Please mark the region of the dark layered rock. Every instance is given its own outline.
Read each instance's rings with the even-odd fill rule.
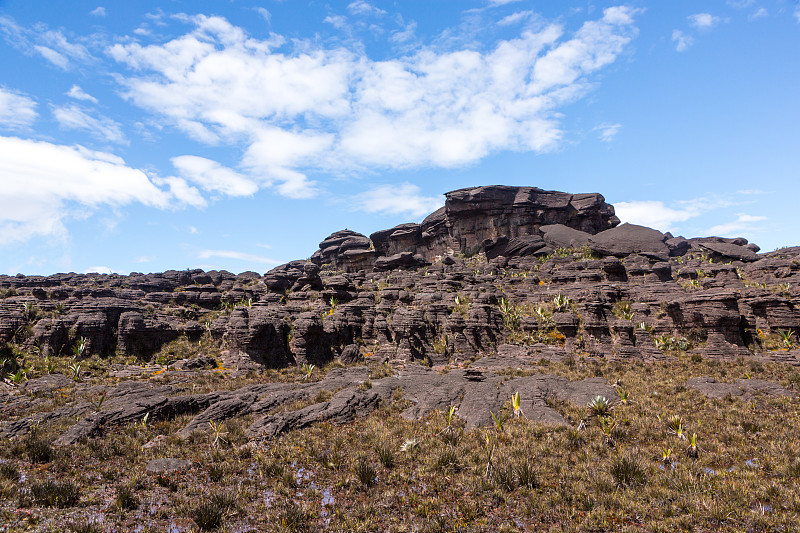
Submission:
[[[618,257],[623,257],[633,254],[640,254],[654,259],[666,261],[670,254],[670,248],[665,244],[666,236],[657,230],[637,225],[626,223],[591,236],[589,240],[589,245],[591,249],[603,255],[608,255]]]

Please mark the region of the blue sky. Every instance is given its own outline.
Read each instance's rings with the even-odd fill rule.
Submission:
[[[427,2],[208,1],[114,2],[0,0],[0,273],[147,272],[191,268],[265,271],[288,260],[309,257],[326,235],[345,227],[365,234],[422,218],[443,204],[445,191],[487,184],[527,185],[562,191],[602,193],[624,220],[687,236],[744,236],[767,250],[800,243],[797,201],[800,179],[800,6],[795,0],[627,2],[492,0],[434,0]]]

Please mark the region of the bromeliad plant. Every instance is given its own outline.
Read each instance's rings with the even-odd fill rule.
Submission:
[[[307,363],[303,363],[301,367],[301,371],[303,372],[304,376],[304,380],[308,381],[309,380],[311,379],[314,369],[316,368],[315,365]]]
[[[610,415],[613,409],[613,407],[608,399],[603,396],[598,395],[587,404],[589,411],[589,416],[596,416],[601,417]]]
[[[693,459],[697,459],[699,456],[699,449],[696,441],[697,437],[696,433],[693,433],[689,440],[689,445],[686,450],[687,456]]]
[[[521,408],[521,399],[520,394],[517,390],[511,397],[511,404],[513,409],[513,413],[515,418],[519,418],[521,416],[525,416]]]
[[[681,440],[685,439],[683,424],[682,419],[679,415],[675,415],[670,418],[668,425],[668,431],[673,434],[674,434]]]

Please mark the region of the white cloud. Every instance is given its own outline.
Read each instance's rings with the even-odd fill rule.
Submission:
[[[711,28],[716,25],[720,21],[719,17],[714,16],[708,13],[698,13],[688,16],[687,18],[692,26],[699,29],[707,29]]]
[[[557,25],[549,25],[536,32],[524,31],[518,38],[501,41],[487,51],[417,47],[402,57],[375,62],[366,55],[363,46],[327,48],[316,41],[294,42],[292,51],[281,50],[287,40],[273,33],[266,41],[253,38],[223,18],[199,16],[186,19],[196,26],[189,33],[164,43],[143,46],[137,43],[117,44],[108,50],[111,57],[137,71],[124,82],[126,96],[135,104],[160,115],[196,139],[213,144],[246,144],[240,165],[259,186],[270,186],[283,195],[306,198],[317,191],[317,184],[306,176],[309,171],[349,173],[372,169],[436,166],[455,167],[473,163],[498,150],[545,151],[556,147],[561,137],[558,108],[582,96],[590,86],[589,76],[615,60],[635,34],[632,8],[607,8],[600,19],[588,21],[570,37]]]
[[[621,221],[645,226],[665,231],[671,231],[677,222],[683,222],[702,213],[695,207],[685,207],[681,209],[667,208],[662,201],[632,201],[614,203],[615,213]]]
[[[361,193],[353,197],[353,202],[356,208],[367,213],[374,213],[398,215],[405,214],[414,217],[421,217],[429,214],[444,205],[443,198],[421,196],[419,186],[407,183],[396,185],[383,185]]]
[[[727,0],[727,4],[737,9],[742,9],[748,7],[753,4],[756,0]]]
[[[97,118],[91,116],[75,105],[67,105],[69,106],[53,107],[53,114],[61,127],[67,129],[75,129],[87,131],[98,139],[105,140],[116,143],[126,143],[127,141],[122,131],[120,124],[107,117],[101,116]]]
[[[198,258],[205,259],[216,257],[257,263],[274,264],[280,264],[283,262],[274,259],[249,253],[227,250],[203,250],[198,254]]]
[[[66,94],[70,97],[79,100],[88,101],[96,104],[98,101],[95,97],[85,92],[81,87],[77,85],[73,85],[70,89]]]
[[[266,8],[262,7],[255,7],[254,9],[266,22],[270,22],[271,20],[271,14]]]
[[[517,2],[521,0],[489,0],[489,6],[493,6],[492,7],[504,5]]]
[[[756,20],[762,18],[768,17],[770,15],[769,14],[766,8],[762,7],[756,11],[750,15],[749,15],[748,19],[752,21],[752,20]]]
[[[176,199],[179,203],[199,208],[205,207],[207,203],[197,188],[190,186],[185,179],[177,177],[168,177],[166,178],[154,178],[153,181],[155,185],[168,187],[170,195]]]
[[[99,6],[91,11],[90,10],[90,15],[101,17],[105,17],[106,15],[106,10],[103,6]]]
[[[31,29],[22,27],[9,17],[0,16],[0,32],[11,45],[29,55],[38,54],[54,65],[64,70],[70,69],[72,62],[83,62],[90,61],[92,57],[85,45],[70,42],[61,31],[48,30],[43,24],[37,24]]]
[[[800,23],[800,6],[799,6],[795,8],[794,14],[793,14],[798,23]]]
[[[616,136],[622,128],[622,124],[617,123],[613,124],[608,123],[604,123],[594,128],[595,131],[599,131],[599,136],[601,141],[607,142],[611,142]]]
[[[362,15],[381,16],[386,14],[386,11],[380,9],[372,5],[364,0],[355,0],[347,6],[348,11],[355,15]]]
[[[342,30],[348,29],[348,26],[346,17],[339,15],[331,15],[322,20],[323,22],[331,24],[335,28]]]
[[[674,42],[676,47],[676,51],[681,52],[685,51],[694,44],[694,39],[690,36],[683,33],[682,31],[675,29],[672,33],[672,41]]]
[[[106,266],[93,266],[84,271],[84,273],[89,274],[89,273],[106,274],[111,274],[115,271]]]
[[[139,256],[134,259],[135,264],[136,263],[146,263],[154,261],[157,258],[154,256]]]
[[[34,100],[20,93],[0,87],[0,127],[4,127],[13,130],[18,130],[27,128],[35,121],[38,115],[35,109],[37,104]]]
[[[197,156],[184,155],[172,158],[171,161],[183,178],[200,186],[203,190],[222,193],[231,196],[246,196],[254,194],[258,190],[258,186],[255,182],[236,172],[219,164],[215,161]]]
[[[714,226],[707,230],[707,234],[725,237],[739,237],[759,230],[759,226],[753,223],[767,220],[767,216],[757,216],[739,213],[734,221]]]
[[[498,25],[505,26],[513,25],[528,19],[532,18],[535,14],[535,12],[530,10],[526,10],[524,11],[516,12],[503,18],[497,22]]]
[[[169,207],[170,195],[154,185],[142,171],[128,167],[122,159],[109,153],[88,150],[80,146],[66,146],[11,137],[0,137],[0,182],[4,184],[0,191],[0,245],[24,241],[36,236],[66,236],[64,220],[72,216],[84,216],[101,205],[116,206],[138,203],[158,208]]]

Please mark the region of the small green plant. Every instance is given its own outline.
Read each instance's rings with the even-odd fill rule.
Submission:
[[[598,418],[600,428],[603,434],[607,445],[613,447],[614,445],[613,434],[612,436],[613,431],[616,427],[617,422],[610,417],[602,416]]]
[[[646,468],[639,459],[633,456],[620,454],[612,459],[610,469],[610,473],[616,486],[622,488],[633,488],[644,485],[647,480],[647,475]]]
[[[794,347],[794,334],[792,330],[784,331],[786,330],[778,330],[777,332],[780,338],[782,344],[784,349],[790,349]]]
[[[507,413],[501,412],[497,415],[490,411],[493,421],[495,425],[495,428],[498,434],[503,434],[504,424],[507,419]]]
[[[435,352],[440,355],[446,355],[448,351],[449,343],[449,335],[443,334],[438,337],[433,341],[432,345]]]
[[[200,530],[207,531],[219,529],[229,510],[229,507],[226,502],[213,496],[201,502],[189,512],[190,516]]]
[[[135,488],[135,484],[131,483],[125,483],[117,486],[115,501],[115,505],[120,509],[125,510],[132,510],[137,508],[139,503]]]
[[[367,488],[373,486],[376,482],[376,472],[374,468],[365,457],[360,457],[355,463],[353,467],[353,471],[357,479],[363,487]]]
[[[518,418],[523,415],[521,407],[521,399],[520,394],[517,390],[511,397],[511,403],[513,410],[514,418]]]
[[[83,366],[79,363],[72,363],[68,366],[72,374],[72,378],[76,381],[80,380],[81,372],[81,366]]]
[[[30,487],[30,498],[37,504],[44,506],[51,507],[64,508],[71,507],[77,504],[80,498],[80,488],[76,483],[70,480],[55,481],[51,480],[32,483]]]
[[[666,465],[671,465],[672,463],[672,450],[671,448],[667,448],[662,451],[661,455],[662,455],[661,461]]]
[[[417,451],[421,445],[421,443],[419,439],[412,437],[405,440],[401,446],[400,449],[401,452],[410,452]]]
[[[500,299],[499,307],[500,311],[503,316],[504,326],[510,331],[515,332],[519,331],[521,320],[521,314],[517,306],[512,304],[504,297]]]
[[[571,300],[567,297],[559,293],[558,295],[553,298],[553,308],[554,312],[565,312],[569,310],[571,304]]]
[[[223,437],[228,433],[224,431],[224,422],[214,422],[213,420],[209,420],[209,425],[211,429],[213,438],[212,442],[212,446],[215,447],[219,446],[222,444],[226,444],[229,442]]]
[[[306,380],[307,381],[311,379],[313,372],[316,368],[315,365],[307,363],[303,363],[301,367],[301,370],[304,376],[304,380]]]
[[[683,423],[682,418],[678,415],[674,415],[669,419],[668,424],[668,431],[677,436],[681,440],[685,439]]]
[[[617,388],[616,391],[619,397],[620,403],[626,406],[629,402],[629,391],[626,390],[621,388]]]
[[[393,447],[389,443],[383,442],[376,446],[376,453],[378,457],[379,461],[384,467],[388,469],[392,468],[395,464],[395,455]]]
[[[650,325],[644,322],[639,322],[637,326],[639,330],[643,330],[648,333],[652,333],[653,329],[654,328]]]
[[[603,396],[598,395],[587,404],[590,416],[605,417],[610,415],[613,409],[611,402]]]
[[[693,459],[697,459],[699,456],[699,450],[697,444],[697,436],[694,432],[689,439],[689,445],[686,450],[687,456]]]
[[[73,353],[76,358],[81,358],[85,353],[88,347],[88,342],[85,337],[81,336],[72,347],[71,349]]]

